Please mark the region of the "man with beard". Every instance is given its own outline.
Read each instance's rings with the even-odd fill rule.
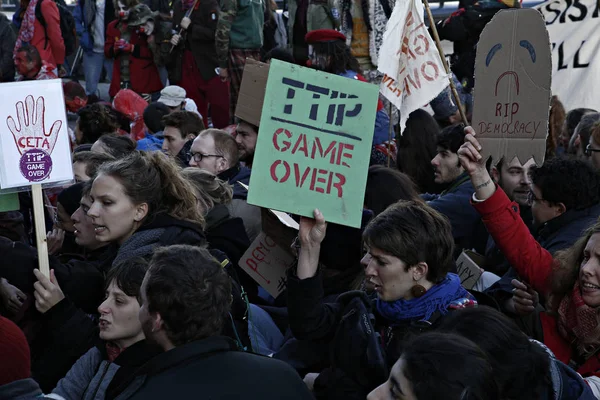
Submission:
[[[430,161],[434,168],[435,183],[445,186],[445,190],[440,195],[423,194],[422,198],[432,207],[446,216],[451,221],[453,236],[455,241],[457,255],[464,249],[474,249],[481,254],[485,248],[487,234],[478,214],[470,204],[471,199],[474,189],[468,176],[460,164],[457,152],[464,141],[464,126],[459,124],[450,126],[442,130],[438,136],[436,146],[437,155]]]
[[[256,147],[257,138],[259,127],[243,120],[239,120],[236,129],[236,135],[235,139],[239,150],[239,160],[245,163],[248,168],[252,167],[254,155]]]
[[[147,340],[158,344],[164,351],[142,367],[121,394],[123,399],[180,399],[197,397],[200,392],[204,398],[234,399],[247,398],[300,400],[313,398],[311,394],[298,375],[291,367],[280,361],[240,351],[234,341],[221,335],[225,322],[229,320],[232,297],[230,278],[221,265],[206,249],[187,245],[175,245],[156,250],[143,282],[141,292],[142,304],[138,315]]]

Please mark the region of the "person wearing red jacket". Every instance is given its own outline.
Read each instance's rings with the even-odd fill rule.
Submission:
[[[547,312],[540,314],[544,342],[554,353],[557,359],[568,364],[584,376],[597,395],[600,381],[600,326],[598,315],[600,308],[600,221],[587,230],[575,245],[563,253],[557,254],[555,258],[535,240],[520,217],[517,203],[511,202],[503,191],[495,186],[488,173],[481,155],[481,146],[475,138],[475,131],[468,126],[465,142],[458,152],[461,164],[470,176],[475,190],[472,202],[481,215],[486,227],[496,243],[511,264],[522,278],[535,290],[548,296]],[[534,199],[535,202],[546,202],[542,199]]]
[[[38,51],[41,57],[42,61],[50,65],[61,66],[65,60],[65,46],[60,27],[60,17],[57,5],[53,0],[21,0],[20,7],[20,11],[15,17],[15,21],[20,24],[18,36],[15,45],[13,53],[15,57],[18,50],[26,43],[33,45]],[[46,27],[36,18],[35,11],[39,5],[40,11],[46,23]]]
[[[106,31],[106,40],[104,50],[106,57],[115,60],[113,67],[113,74],[109,90],[109,94],[112,99],[120,89],[130,89],[139,94],[147,100],[159,98],[159,92],[163,87],[158,70],[154,62],[153,55],[148,45],[146,36],[128,27],[127,23],[130,9],[140,2],[136,0],[117,1],[115,7],[119,18],[108,25]]]

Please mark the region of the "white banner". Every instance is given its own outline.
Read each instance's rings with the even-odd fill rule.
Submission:
[[[600,91],[596,88],[600,82],[600,31],[598,30],[600,21],[600,4],[595,0],[551,0],[536,7],[544,16],[549,34],[552,50],[552,94],[557,95],[567,111],[582,107],[600,109]]]
[[[380,92],[393,104],[400,110],[400,123],[402,132],[411,112],[427,104],[445,88],[449,85],[448,76],[445,72],[439,53],[433,40],[430,36],[424,23],[423,15],[424,11],[423,5],[415,0],[396,1],[394,9],[387,25],[379,55],[378,70],[384,74],[380,88]]]

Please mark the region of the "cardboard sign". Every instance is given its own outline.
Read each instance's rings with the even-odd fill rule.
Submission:
[[[262,63],[252,59],[248,58],[246,62],[235,112],[235,116],[256,126],[260,126],[261,117],[265,95],[266,86],[269,73],[269,64]]]
[[[475,75],[474,108],[472,125],[483,148],[482,156],[486,159],[491,155],[495,163],[504,157],[511,161],[516,155],[522,165],[532,157],[539,166],[544,161],[551,92],[551,55],[549,39],[543,18],[536,9],[515,9],[499,11],[483,30],[477,48]]]
[[[0,188],[18,190],[22,188],[27,189],[34,184],[42,184],[46,187],[53,183],[62,183],[73,179],[70,147],[61,79],[52,80],[5,83],[0,86],[0,96],[3,105],[0,109],[0,126],[4,127],[0,140],[0,151],[2,155],[0,162]]]
[[[414,0],[396,1],[392,14],[388,22],[379,54],[378,69],[384,74],[380,87],[381,93],[400,110],[400,130],[403,131],[410,113],[428,103],[449,85],[449,79],[434,41],[429,34],[424,22],[424,10],[421,1]]]
[[[370,157],[378,97],[378,88],[374,85],[274,60],[271,64],[250,183],[248,203],[300,215],[312,217],[314,208],[319,208],[328,221],[355,227],[360,227],[367,173]]]
[[[239,266],[252,277],[255,281],[275,298],[287,287],[287,279],[286,272],[295,260],[290,254],[279,247],[272,239],[261,232],[242,257],[239,262]]]
[[[457,273],[460,278],[462,286],[466,289],[472,289],[483,273],[483,269],[479,266],[478,262],[481,263],[483,258],[482,255],[467,250],[462,252],[456,262],[457,268]]]
[[[535,7],[544,16],[551,43],[552,53],[552,94],[557,95],[567,111],[577,108],[588,108],[597,109],[600,102],[600,91],[591,89],[597,87],[600,82],[600,51],[600,37],[598,30],[599,3],[595,0],[578,0],[576,4],[570,0],[550,0]]]

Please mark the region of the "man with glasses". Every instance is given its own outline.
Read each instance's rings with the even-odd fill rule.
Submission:
[[[572,246],[583,233],[588,228],[600,217],[600,176],[586,161],[558,157],[547,161],[540,167],[532,166],[530,175],[531,183],[528,198],[533,217],[533,224],[532,233],[540,245],[552,254]],[[494,296],[503,310],[512,313],[519,312],[519,308],[515,309],[515,304],[512,300],[514,286],[522,290],[524,286],[510,284],[513,278],[517,278],[515,271],[511,268],[500,280],[486,292]],[[529,292],[533,298],[533,291]]]
[[[586,147],[585,152],[585,156],[589,158],[592,164],[597,171],[600,171],[600,125],[595,125],[592,130],[589,143]]]
[[[240,165],[240,154],[236,140],[231,135],[224,131],[216,129],[207,129],[199,134],[191,146],[189,157],[189,165],[207,170],[233,186],[233,202],[228,206],[231,216],[240,218],[244,221],[244,225],[249,238],[252,242],[261,231],[261,215],[260,208],[247,204],[247,191],[241,184],[248,186],[250,178],[250,169]]]

